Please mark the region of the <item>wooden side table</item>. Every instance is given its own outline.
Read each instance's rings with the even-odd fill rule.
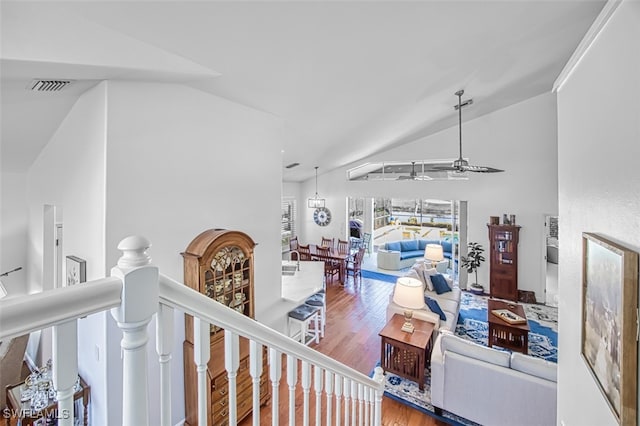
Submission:
[[[417,382],[420,390],[424,390],[424,373],[429,357],[431,336],[434,329],[434,324],[414,318],[412,322],[415,328],[414,333],[408,333],[400,330],[405,321],[403,315],[395,314],[380,332],[381,340],[381,367],[386,371]]]
[[[48,402],[48,406],[41,410],[37,411],[31,408],[30,401],[21,402],[21,398],[22,392],[27,388],[24,381],[19,384],[7,387],[6,398],[6,402],[9,416],[5,416],[6,420],[6,425],[10,426],[10,417],[17,417],[22,419],[21,425],[32,425],[38,421],[48,417],[53,416],[59,418],[65,414],[57,412],[57,402],[51,399]],[[80,382],[81,388],[74,393],[74,402],[82,398],[83,410],[83,422],[84,426],[88,426],[88,406],[90,394],[90,388],[81,377]]]
[[[511,324],[499,318],[490,312],[494,310],[506,309],[526,319],[526,315],[522,306],[514,303],[510,303],[493,299],[489,299],[487,312],[488,320],[488,346],[491,347],[495,345],[510,350],[528,354],[528,334],[530,330],[528,323],[520,324]]]

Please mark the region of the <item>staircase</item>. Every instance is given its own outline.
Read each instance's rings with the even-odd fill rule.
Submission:
[[[78,356],[77,319],[109,309],[122,333],[121,349],[123,363],[122,424],[126,426],[149,425],[147,362],[158,362],[160,374],[160,417],[162,426],[171,426],[171,372],[174,314],[175,309],[193,316],[195,340],[194,360],[198,373],[198,424],[204,426],[211,424],[207,416],[206,366],[210,356],[209,331],[211,324],[225,329],[225,365],[229,386],[229,424],[237,424],[236,401],[236,376],[239,366],[239,336],[250,340],[250,372],[253,382],[253,413],[260,412],[259,392],[263,347],[269,350],[269,377],[272,388],[271,416],[273,425],[302,423],[307,426],[310,422],[310,403],[312,384],[315,397],[315,424],[320,425],[323,416],[327,425],[380,425],[383,388],[383,372],[378,366],[372,379],[191,289],[183,284],[161,274],[156,266],[151,265],[147,250],[151,245],[144,237],[131,236],[121,241],[117,248],[124,253],[111,272],[111,276],[71,287],[63,287],[27,296],[0,301],[0,341],[49,327],[53,327],[53,384],[57,391],[59,426],[73,426],[73,390],[78,373]],[[282,377],[282,356],[286,355],[286,381],[289,391],[288,418],[279,418],[279,388]],[[156,314],[156,342],[157,360],[147,361],[148,324]],[[302,410],[296,409],[296,391],[302,389]],[[260,415],[254,415],[253,424],[260,425]]]

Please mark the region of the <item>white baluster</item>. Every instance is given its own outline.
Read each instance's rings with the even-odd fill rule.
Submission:
[[[74,424],[74,387],[78,377],[77,338],[77,320],[72,320],[53,327],[52,342],[53,349],[52,356],[52,373],[53,385],[57,392],[58,408],[58,425],[63,426],[70,426]]]
[[[332,422],[332,401],[334,384],[333,373],[326,369],[325,374],[326,400],[326,425],[331,426]]]
[[[369,395],[369,401],[370,409],[369,407],[370,415],[370,424],[374,424],[375,412],[375,407],[374,403],[375,399],[375,389],[371,387],[368,391]]]
[[[272,426],[279,426],[279,383],[281,379],[282,368],[281,359],[281,354],[273,348],[269,348],[270,372],[270,378],[272,386]]]
[[[364,407],[365,405],[364,414],[364,424],[369,426],[370,422],[370,406],[371,408],[370,399],[370,388],[366,387],[364,389]]]
[[[358,388],[358,384],[354,381],[352,381],[351,384],[351,418],[352,424],[356,424],[357,418],[357,406]]]
[[[171,397],[171,365],[174,330],[174,318],[173,320],[174,308],[159,303],[159,308],[156,320],[156,351],[159,357],[160,371],[160,417],[162,426],[170,426],[172,423],[171,406],[172,402]]]
[[[334,383],[335,383],[336,407],[336,413],[335,417],[336,421],[336,426],[339,426],[341,422],[341,418],[342,396],[342,386],[343,382],[342,377],[336,374]]]
[[[381,426],[381,408],[382,400],[384,389],[384,373],[382,368],[378,366],[375,369],[373,380],[377,381],[379,384],[379,388],[375,390],[374,411],[374,424],[377,426]]]
[[[295,413],[295,393],[298,377],[297,370],[298,362],[296,358],[291,355],[287,355],[287,383],[289,387],[289,426],[295,426],[295,420],[296,422]]]
[[[123,334],[121,345],[123,361],[123,414],[122,425],[127,426],[141,426],[148,425],[149,420],[146,346],[148,339],[147,326],[158,307],[158,271],[156,267],[150,265],[150,258],[145,251],[150,247],[149,241],[142,237],[134,236],[126,238],[119,243],[118,247],[123,253],[116,267],[112,268],[111,275],[123,280],[122,295],[122,302],[120,306],[111,310],[112,315]]]
[[[210,324],[207,322],[196,317],[194,320],[194,361],[196,365],[197,382],[198,416],[198,421],[200,425],[207,425],[208,397],[209,390],[207,387],[207,365],[210,359]]]
[[[237,423],[237,388],[236,383],[237,375],[237,371],[239,367],[239,339],[238,335],[226,329],[224,333],[225,343],[225,368],[227,372],[229,390],[228,395],[229,419],[229,424],[234,425]],[[201,424],[206,426],[206,422]]]
[[[359,426],[363,426],[364,420],[364,387],[363,385],[359,383],[358,386],[358,422]]]
[[[311,382],[311,367],[308,361],[301,361],[302,375],[303,401],[303,426],[309,426],[309,401]]]
[[[349,379],[345,377],[343,382],[344,400],[344,422],[345,426],[349,426],[349,417],[350,409],[349,405],[350,399],[350,381]]]
[[[323,378],[322,369],[317,366],[314,366],[314,389],[316,394],[315,407],[315,422],[316,426],[321,426],[321,413],[322,415],[321,404],[322,406],[321,400],[323,388]]]
[[[252,422],[253,426],[259,426],[260,422],[260,379],[262,372],[263,361],[262,358],[262,345],[252,340],[250,342],[250,373],[253,383],[253,395]]]

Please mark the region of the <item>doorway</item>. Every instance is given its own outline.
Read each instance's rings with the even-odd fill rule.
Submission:
[[[559,248],[559,223],[558,216],[546,215],[544,227],[545,231],[544,241],[545,253],[545,275],[546,279],[545,288],[545,305],[558,307],[558,285],[559,287],[558,276]]]

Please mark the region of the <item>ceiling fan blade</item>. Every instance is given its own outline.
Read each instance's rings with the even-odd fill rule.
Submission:
[[[460,168],[450,165],[446,165],[442,164],[444,165],[434,165],[430,167],[424,169],[425,172],[433,172],[452,171],[458,171],[459,169]]]
[[[485,166],[470,165],[466,165],[461,167],[461,171],[466,171],[480,173],[495,173],[504,172],[504,170],[494,168]]]

